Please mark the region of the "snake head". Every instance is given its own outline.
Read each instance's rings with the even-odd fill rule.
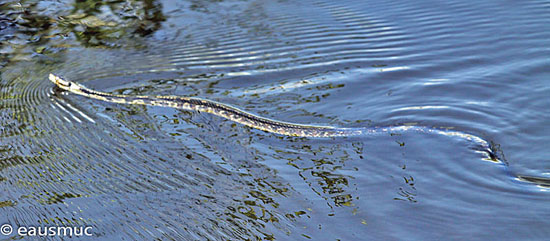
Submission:
[[[51,73],[49,75],[49,80],[56,84],[58,87],[64,90],[69,90],[73,84],[72,82],[68,81],[65,80],[60,77],[57,76]]]

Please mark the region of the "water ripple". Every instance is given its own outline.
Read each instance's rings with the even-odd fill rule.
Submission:
[[[135,48],[52,47],[47,49],[62,57],[40,55],[40,61],[19,62],[2,68],[0,86],[0,185],[5,194],[0,200],[1,222],[22,225],[92,225],[98,238],[131,240],[170,239],[252,240],[267,239],[364,239],[443,239],[440,233],[452,233],[456,238],[507,239],[531,237],[536,240],[548,236],[546,202],[549,188],[548,165],[544,158],[547,151],[548,87],[547,32],[549,4],[541,0],[518,3],[449,1],[424,3],[395,0],[388,2],[346,0],[341,2],[319,0],[298,2],[178,2],[159,32],[153,33]],[[458,130],[444,135],[395,131],[374,136],[322,140],[279,136],[240,126],[210,115],[156,107],[128,106],[105,103],[57,91],[46,78],[50,71],[98,90],[124,94],[197,96],[234,105],[266,117],[293,122],[358,127],[417,125]],[[492,158],[463,140],[477,137],[489,142],[498,158]]]

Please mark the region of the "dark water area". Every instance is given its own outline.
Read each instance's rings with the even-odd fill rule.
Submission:
[[[306,1],[47,1],[3,1],[0,5],[0,223],[15,227],[50,226],[92,226],[94,239],[103,240],[546,240],[550,235],[550,57],[550,2],[546,1]],[[253,129],[210,114],[159,107],[115,104],[57,91],[47,77],[52,72],[96,90],[117,94],[194,96],[233,105],[261,116],[294,123],[355,127],[380,127],[408,125],[442,128],[472,135],[490,143],[494,159],[470,145],[464,136],[402,131],[352,137],[326,138],[288,137]],[[33,239],[12,234],[0,236],[0,240]],[[55,241],[69,237],[47,237]]]

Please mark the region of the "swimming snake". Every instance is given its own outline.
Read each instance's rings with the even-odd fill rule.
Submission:
[[[169,96],[135,96],[111,94],[90,89],[82,85],[64,79],[53,74],[49,74],[49,79],[61,89],[76,94],[108,102],[166,107],[210,113],[247,126],[272,133],[289,136],[310,137],[324,138],[379,134],[385,134],[397,132],[410,131],[439,134],[449,136],[455,136],[469,141],[477,145],[476,149],[487,153],[491,159],[495,159],[491,146],[488,142],[477,136],[458,131],[449,130],[444,128],[408,125],[381,127],[370,127],[344,128],[328,126],[308,125],[298,124],[274,120],[252,114],[232,106],[211,100],[191,97]]]

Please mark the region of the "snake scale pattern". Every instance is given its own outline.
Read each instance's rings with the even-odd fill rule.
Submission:
[[[136,96],[111,94],[90,89],[77,83],[66,80],[51,73],[48,78],[61,89],[76,94],[103,101],[117,103],[166,107],[210,113],[247,126],[272,133],[289,136],[308,137],[324,138],[396,133],[408,131],[412,131],[458,137],[469,141],[476,146],[475,149],[486,153],[492,159],[496,159],[490,144],[485,140],[477,136],[462,132],[441,128],[421,126],[404,125],[400,126],[376,127],[343,128],[328,126],[306,125],[279,121],[255,115],[229,105],[214,101],[198,98],[174,96]]]

